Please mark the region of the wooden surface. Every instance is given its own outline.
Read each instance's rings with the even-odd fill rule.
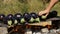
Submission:
[[[50,21],[45,21],[43,22],[37,23],[29,24],[27,25],[32,25],[41,26],[52,25],[52,22]]]

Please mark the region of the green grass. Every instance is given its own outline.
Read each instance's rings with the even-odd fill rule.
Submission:
[[[31,13],[29,12],[34,12],[38,13],[40,11],[44,10],[46,5],[48,4],[44,5],[42,1],[43,0],[12,0],[8,1],[10,0],[5,1],[7,0],[4,1],[0,0],[0,14],[6,14],[4,15],[10,14],[14,14],[19,13],[23,14],[23,13],[27,12]],[[60,14],[60,2],[56,4],[52,9],[52,10],[56,10],[58,13],[59,16]]]

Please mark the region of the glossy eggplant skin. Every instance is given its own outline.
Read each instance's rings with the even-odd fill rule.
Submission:
[[[29,14],[31,15],[31,18],[32,16],[35,20],[38,16],[36,13],[33,12]]]
[[[22,17],[23,16],[19,13],[17,13],[14,15],[14,19],[17,20],[17,25],[19,22],[19,25]]]
[[[14,23],[14,19],[12,14],[8,14],[4,19],[4,23],[7,24],[9,27],[10,25],[8,25],[8,22],[9,21],[13,22],[12,23],[11,25],[13,25]]]
[[[51,11],[48,15],[46,19],[57,17],[57,11]]]
[[[29,23],[30,18],[31,20],[31,15],[28,13],[24,13],[23,16],[27,24],[28,23]]]
[[[33,17],[33,22],[32,23],[40,22],[38,14],[37,14],[33,12],[31,13],[30,14],[32,19]],[[37,20],[36,21],[36,19],[37,19]]]

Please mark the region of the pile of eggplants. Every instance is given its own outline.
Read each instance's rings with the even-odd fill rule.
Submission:
[[[42,14],[44,15],[40,16],[37,14],[33,12],[31,13],[27,13],[27,12],[22,15],[21,13],[16,13],[15,15],[9,14],[6,16],[4,14],[0,14],[0,23],[3,23],[9,25],[9,26],[14,25],[22,25],[32,23],[40,23],[42,21],[46,21],[48,19],[52,18],[57,17],[57,11],[51,11],[46,17],[45,15],[47,14]]]

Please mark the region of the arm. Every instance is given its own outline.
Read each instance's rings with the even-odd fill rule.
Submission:
[[[47,10],[49,10],[50,11],[52,7],[53,7],[56,2],[58,2],[58,0],[51,0],[50,3],[46,9]]]
[[[47,14],[47,16],[53,6],[59,1],[57,0],[50,0],[50,3],[49,4],[44,11],[39,12],[39,15]]]

